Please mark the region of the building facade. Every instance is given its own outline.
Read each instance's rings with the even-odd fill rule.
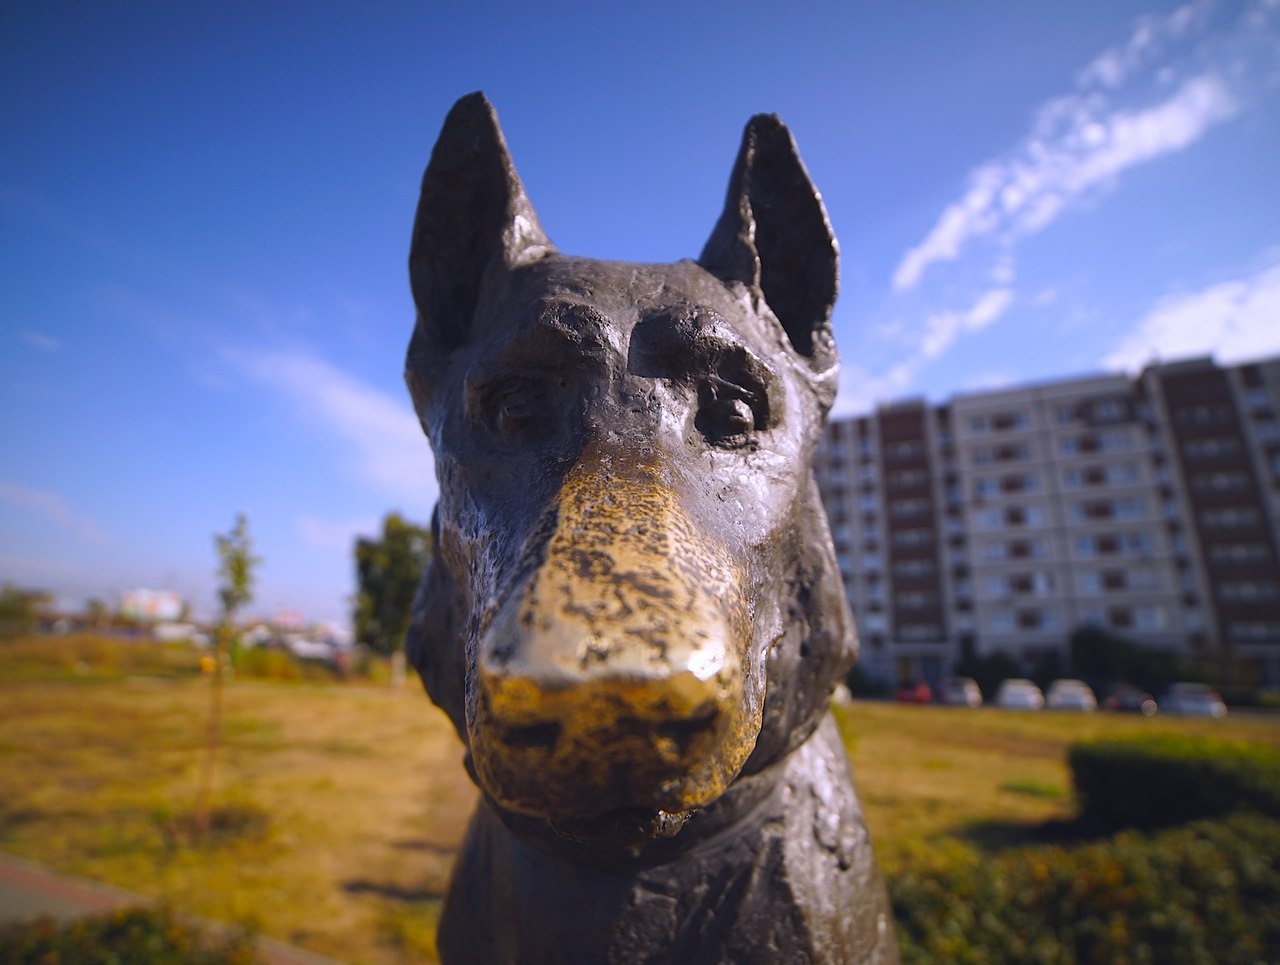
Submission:
[[[815,460],[815,473],[827,509],[841,572],[861,637],[863,671],[888,682],[921,677],[935,682],[964,657],[1005,652],[1029,667],[1064,658],[1070,633],[1082,625],[1097,625],[1144,644],[1214,660],[1240,682],[1280,685],[1280,358],[1223,368],[1206,359],[1152,366],[1135,378],[1103,375],[958,396],[939,406],[913,399],[882,406],[872,415],[831,422]]]

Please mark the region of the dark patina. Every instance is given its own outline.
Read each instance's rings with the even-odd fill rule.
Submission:
[[[440,952],[445,962],[896,962],[888,906],[842,746],[827,708],[830,692],[855,660],[857,643],[811,468],[812,453],[836,391],[837,359],[830,322],[837,284],[837,253],[827,216],[785,126],[773,115],[751,119],[731,179],[726,207],[699,260],[660,265],[607,262],[562,255],[545,236],[515,171],[489,101],[472,93],[450,111],[423,179],[409,265],[418,318],[407,356],[407,384],[435,454],[441,495],[434,522],[437,550],[419,590],[407,649],[433,700],[448,713],[467,748],[467,765],[483,794],[458,858],[440,923]]]

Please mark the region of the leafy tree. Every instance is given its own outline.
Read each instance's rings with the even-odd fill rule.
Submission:
[[[356,640],[379,654],[391,654],[402,649],[410,620],[412,603],[419,579],[432,554],[432,535],[429,529],[409,522],[393,511],[384,517],[381,538],[359,538],[355,545],[357,588],[354,617]]]
[[[111,611],[104,601],[95,597],[86,601],[84,609],[84,618],[91,627],[99,629],[107,625],[111,618]]]
[[[52,603],[51,595],[43,591],[24,590],[6,582],[0,589],[0,637],[14,637],[26,635],[33,631],[40,616]]]
[[[1215,681],[1217,675],[1211,665],[1183,654],[1143,644],[1095,625],[1083,625],[1073,630],[1069,642],[1071,663],[1074,673],[1097,686],[1117,682],[1127,682],[1156,694],[1163,693],[1173,681],[1184,680]]]
[[[213,768],[221,736],[223,676],[223,665],[236,634],[234,620],[237,612],[252,599],[254,569],[262,560],[253,554],[247,516],[239,512],[233,529],[228,534],[215,534],[215,546],[219,560],[218,576],[221,613],[215,636],[215,649],[211,671],[210,707],[207,727],[205,756],[201,774],[195,819],[196,830],[202,836],[207,833],[210,823],[209,799],[212,786]]]

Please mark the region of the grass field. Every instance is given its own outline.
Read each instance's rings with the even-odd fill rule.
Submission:
[[[0,645],[0,850],[168,901],[184,911],[252,928],[345,961],[377,963],[431,958],[440,894],[476,795],[461,765],[460,746],[449,724],[417,688],[236,679],[226,689],[225,744],[218,762],[216,800],[222,820],[209,840],[196,844],[190,834],[208,692],[191,651],[147,644],[45,639]],[[1074,740],[1125,732],[1210,733],[1227,738],[1280,743],[1280,716],[1234,716],[1223,721],[970,710],[858,702],[837,710],[883,867],[891,874],[957,847],[987,851],[1026,840],[1040,823],[1073,815],[1066,749]]]

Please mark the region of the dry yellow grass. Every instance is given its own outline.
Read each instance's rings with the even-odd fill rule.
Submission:
[[[351,962],[393,962],[434,955],[434,926],[440,894],[476,795],[461,765],[460,746],[444,716],[431,708],[418,690],[237,681],[226,690],[226,740],[217,765],[215,803],[249,820],[241,833],[215,834],[207,845],[192,845],[183,820],[193,805],[208,687],[203,680],[129,678],[111,682],[30,682],[0,686],[0,848],[69,872],[103,880],[211,919],[248,924],[260,932]]]
[[[159,676],[133,675],[149,669],[141,652],[66,643],[76,653],[59,656],[57,641],[42,641],[35,660],[8,644],[0,644],[0,850],[171,902],[180,909],[217,920],[248,923],[261,932],[355,964],[432,960],[439,898],[476,795],[461,765],[461,748],[444,715],[430,706],[419,688],[236,680],[227,686],[225,742],[217,767],[215,802],[240,824],[200,846],[191,843],[184,821],[194,803],[207,700],[207,682],[192,675],[195,657],[166,652]],[[1064,753],[1073,740],[1117,732],[1173,730],[1280,743],[1280,718],[1235,716],[1222,722],[951,709],[860,703],[838,710],[883,866],[891,872],[942,849],[995,843],[1038,821],[1071,815],[1072,805]]]

